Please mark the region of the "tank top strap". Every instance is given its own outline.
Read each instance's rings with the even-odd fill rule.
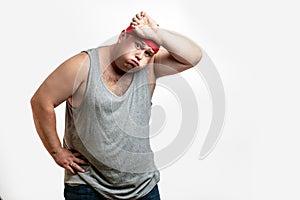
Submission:
[[[101,75],[100,67],[100,63],[98,55],[98,48],[94,48],[83,51],[84,52],[86,52],[88,54],[90,62],[90,67],[88,75],[88,84],[86,85],[93,87],[97,85]]]

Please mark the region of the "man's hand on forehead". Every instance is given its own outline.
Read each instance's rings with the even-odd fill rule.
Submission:
[[[160,38],[158,38],[156,34],[158,29],[158,25],[146,12],[142,11],[142,12],[136,14],[132,19],[131,24],[130,22],[130,27],[135,34],[140,38],[152,40],[152,43],[145,40],[148,45],[152,47],[152,49],[156,52],[157,52],[161,42],[160,43]],[[155,45],[156,47],[157,48],[153,48]]]
[[[143,28],[157,28],[158,25],[146,12],[142,11],[141,12],[136,14],[132,19],[131,25],[136,27]]]

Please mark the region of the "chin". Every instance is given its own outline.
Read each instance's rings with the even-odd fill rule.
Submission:
[[[125,71],[127,73],[133,73],[139,71],[141,69],[143,69],[139,66],[134,67],[131,65],[126,65],[124,69],[124,70],[121,71]]]
[[[128,73],[132,73],[137,72],[143,69],[145,67],[141,66],[136,66],[138,67],[135,67],[129,70]]]

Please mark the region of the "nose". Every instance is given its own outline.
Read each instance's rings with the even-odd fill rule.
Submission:
[[[137,50],[135,56],[138,60],[141,60],[143,58],[144,50]]]

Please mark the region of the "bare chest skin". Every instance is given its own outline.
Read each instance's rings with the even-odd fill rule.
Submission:
[[[106,70],[102,75],[102,79],[107,88],[113,93],[118,96],[120,96],[124,95],[130,86],[132,82],[133,78],[133,74],[126,74],[120,77],[112,77]]]
[[[116,79],[111,77],[104,72],[102,75],[102,78],[107,88],[113,93],[118,96],[120,96],[124,95],[130,86],[133,80],[133,74],[126,74],[121,77],[122,78]],[[148,82],[150,90],[151,95],[152,97],[155,87],[155,83],[154,74],[152,74],[151,69],[148,69]]]

